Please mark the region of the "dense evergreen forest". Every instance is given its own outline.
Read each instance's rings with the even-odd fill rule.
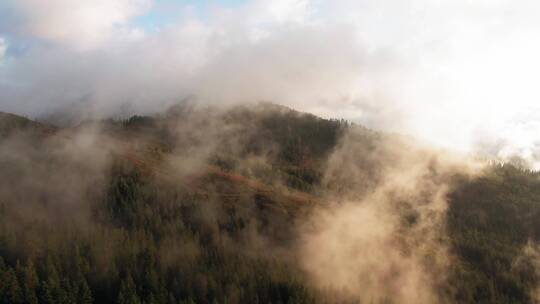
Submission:
[[[342,193],[345,183],[329,183],[326,174],[331,156],[346,135],[353,131],[355,144],[368,151],[377,151],[377,142],[399,140],[397,136],[378,133],[342,120],[329,120],[270,104],[255,106],[241,106],[228,110],[207,109],[199,110],[183,105],[156,116],[136,116],[121,120],[88,121],[74,127],[59,128],[8,114],[0,114],[0,303],[358,303],[354,298],[343,298],[313,283],[303,268],[296,253],[298,228],[331,193]],[[540,284],[538,269],[540,254],[534,244],[540,237],[540,173],[505,164],[485,165],[478,175],[454,174],[446,197],[448,204],[443,228],[447,235],[450,259],[445,281],[438,285],[437,294],[441,303],[533,303]],[[361,161],[367,185],[375,181],[381,164],[366,152],[352,154]],[[410,226],[416,220],[404,211],[403,217]]]

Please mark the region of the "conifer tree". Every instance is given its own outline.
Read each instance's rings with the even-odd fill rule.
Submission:
[[[30,304],[38,304],[37,292],[39,285],[39,279],[34,266],[32,260],[28,260],[25,266],[23,267],[19,264],[17,264],[19,278],[21,285],[23,295],[23,299],[25,303]]]
[[[13,268],[7,268],[3,273],[1,280],[1,288],[0,292],[2,293],[0,297],[0,303],[4,304],[16,304],[23,303],[23,295],[15,272]]]
[[[139,304],[141,303],[140,299],[137,294],[136,289],[136,287],[132,277],[131,274],[128,273],[122,283],[120,289],[117,300],[117,304]]]

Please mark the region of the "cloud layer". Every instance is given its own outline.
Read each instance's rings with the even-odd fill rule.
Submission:
[[[344,117],[376,128],[406,133],[446,147],[507,158],[518,155],[537,167],[539,141],[535,134],[540,120],[539,94],[534,80],[540,68],[538,33],[540,25],[535,16],[540,4],[527,0],[466,1],[394,0],[331,1],[309,0],[250,1],[232,8],[212,2],[203,14],[194,13],[191,6],[173,6],[174,21],[155,30],[144,27],[134,19],[166,6],[168,1],[130,0],[100,1],[5,1],[0,8],[0,110],[35,116],[69,108],[82,108],[94,114],[109,115],[131,112],[156,112],[181,99],[191,97],[203,102],[225,103],[269,100],[328,117]]]

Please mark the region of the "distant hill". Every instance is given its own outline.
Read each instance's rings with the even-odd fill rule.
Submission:
[[[0,112],[0,137],[5,137],[15,132],[24,132],[38,134],[48,134],[55,131],[55,127],[41,123],[13,114],[2,112]]]

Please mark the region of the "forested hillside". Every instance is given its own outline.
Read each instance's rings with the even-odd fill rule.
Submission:
[[[441,158],[428,153],[417,156],[408,140],[395,135],[382,134],[342,120],[327,120],[269,103],[228,109],[207,108],[201,109],[182,104],[156,116],[134,116],[127,119],[88,121],[70,128],[56,128],[7,114],[0,115],[0,303],[401,303],[402,288],[389,286],[401,268],[378,266],[413,259],[422,270],[421,282],[433,287],[425,301],[441,303],[533,303],[538,299],[540,254],[535,242],[540,238],[540,174],[508,165],[486,165],[472,173],[440,166]],[[331,275],[322,283],[317,271],[305,263],[307,252],[302,245],[312,239],[309,231],[323,224],[319,212],[363,202],[367,196],[375,206],[379,196],[390,202],[392,223],[387,248],[401,258],[386,262],[384,253],[369,253],[380,258],[372,271],[381,273],[376,283],[359,280],[355,290],[334,288],[339,278]],[[402,186],[412,175],[388,183],[389,172],[421,170],[409,163],[418,163],[422,160],[421,182],[410,188]],[[332,243],[318,243],[317,251],[339,250]],[[430,208],[431,200],[444,201],[444,207]],[[437,218],[437,225],[425,225],[432,217]],[[354,276],[372,278],[368,271]],[[374,292],[370,286],[388,286]],[[445,263],[433,262],[444,254]],[[445,273],[432,273],[429,268],[440,269]]]

